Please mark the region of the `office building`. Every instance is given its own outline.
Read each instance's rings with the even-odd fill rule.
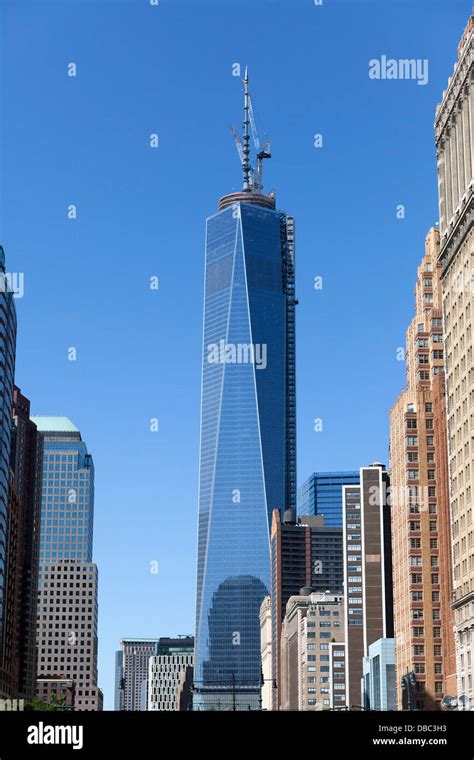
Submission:
[[[115,697],[114,702],[115,710],[138,711],[142,710],[143,694],[143,683],[148,684],[149,664],[150,659],[157,651],[159,639],[131,638],[123,638],[120,643],[120,650],[116,652],[115,663]],[[148,695],[148,686],[145,686],[146,695]]]
[[[327,527],[337,527],[342,528],[342,487],[346,485],[359,484],[359,471],[335,471],[333,472],[315,472],[298,488],[298,513],[300,517],[307,515],[323,515],[324,523]]]
[[[394,622],[398,684],[398,707],[402,708],[407,699],[406,689],[401,687],[402,677],[412,671],[415,675],[413,700],[417,710],[441,709],[444,673],[443,645],[454,653],[453,624],[450,595],[452,588],[452,563],[441,564],[440,543],[450,535],[448,482],[445,474],[447,470],[447,452],[444,436],[446,430],[443,388],[444,363],[440,266],[437,261],[439,250],[439,231],[433,227],[427,235],[424,256],[419,267],[415,291],[416,312],[407,330],[406,349],[407,388],[400,395],[390,412],[391,505],[392,527],[394,601]],[[438,394],[435,401],[433,387],[437,378]],[[435,421],[440,428],[435,438]],[[448,640],[443,642],[443,633],[447,634]]]
[[[321,710],[346,706],[344,630],[344,609],[342,597],[336,595],[314,593],[309,589],[302,589],[300,595],[291,597],[288,602],[282,628],[281,643],[281,710]]]
[[[186,710],[191,707],[191,688],[194,659],[194,636],[185,636],[172,639],[163,638],[159,640],[156,654],[149,659],[149,666],[148,711],[173,711]]]
[[[102,709],[103,696],[98,686],[97,661],[98,637],[98,570],[92,559],[94,495],[94,468],[93,461],[77,427],[67,417],[31,417],[38,430],[43,467],[37,622],[38,677],[62,677],[75,682],[75,710],[97,711]]]
[[[11,495],[17,510],[16,572],[17,632],[16,648],[19,660],[18,681],[18,693],[20,697],[29,700],[34,697],[36,688],[37,654],[36,649],[36,626],[38,583],[39,542],[42,476],[42,450],[38,443],[38,435],[36,426],[30,419],[30,402],[15,385],[13,400],[13,423],[11,457],[13,476]]]
[[[453,603],[455,623],[457,693],[449,696],[465,696],[472,710],[474,706],[474,689],[472,669],[474,664],[474,576],[472,494],[474,487],[472,416],[474,366],[472,344],[472,332],[474,311],[472,279],[474,244],[474,85],[474,15],[471,15],[458,46],[458,57],[435,115],[435,135],[438,169],[440,256],[442,282],[447,418],[450,489],[450,507],[453,571]]]
[[[259,154],[255,173],[249,159],[251,104],[246,75],[244,100],[243,189],[220,198],[218,212],[207,219],[202,384],[200,476],[196,617],[196,645],[194,709],[213,709],[218,704],[236,704],[236,709],[259,709],[260,696],[260,606],[270,587],[270,530],[272,510],[296,508],[295,360],[294,331],[294,220],[275,207],[275,194],[264,195],[261,171],[263,154]]]
[[[272,517],[271,542],[271,590],[272,612],[272,650],[273,664],[272,675],[275,686],[272,690],[272,702],[274,711],[279,709],[280,673],[280,662],[281,648],[280,643],[281,627],[289,598],[298,593],[303,586],[312,588],[313,592],[343,594],[343,554],[342,527],[325,527],[323,515],[305,515],[296,522],[294,510],[286,510],[282,518],[279,510],[274,510]]]
[[[368,649],[368,656],[364,657],[363,664],[362,695],[362,706],[368,710],[393,711],[397,709],[397,682],[395,662],[395,639],[389,638],[387,639],[379,639],[370,645]]]
[[[299,524],[309,532],[310,544],[310,565],[311,577],[310,584],[314,591],[324,592],[328,590],[332,593],[342,595],[344,586],[343,551],[343,538],[342,527],[332,526],[326,526],[323,515],[307,515],[299,518]]]
[[[97,589],[98,579],[97,566],[93,563],[65,560],[56,564],[51,562],[40,565],[37,637],[38,649],[38,674],[36,695],[40,696],[40,679],[54,679],[62,678],[75,683],[75,709],[79,711],[101,711],[103,704],[103,697],[97,682]]]
[[[363,673],[363,658],[368,655],[368,647],[379,638],[393,638],[393,610],[390,511],[390,480],[384,465],[377,462],[360,470],[360,485],[343,486],[344,581],[345,585],[344,606],[346,657],[346,684],[348,706],[360,706],[361,696],[361,681]]]
[[[125,683],[123,663],[123,651],[121,649],[115,652],[115,668],[114,691],[114,711],[120,711],[124,710],[124,699]]]
[[[287,603],[290,598],[298,593],[301,588],[311,585],[311,548],[310,529],[296,522],[294,510],[286,510],[282,520],[280,510],[275,509],[272,515],[271,538],[271,582],[272,656],[273,660],[272,677],[275,683],[275,688],[271,692],[273,710],[278,710],[281,703],[281,685],[280,681],[281,673],[281,629],[286,610]]]
[[[15,641],[16,632],[18,624],[18,613],[16,595],[16,538],[17,524],[16,509],[9,520],[12,476],[10,463],[11,451],[11,438],[16,342],[16,312],[13,295],[6,278],[4,247],[0,247],[0,319],[2,323],[0,334],[0,371],[2,379],[2,393],[0,397],[0,699],[18,698],[17,690],[19,674],[19,664]]]

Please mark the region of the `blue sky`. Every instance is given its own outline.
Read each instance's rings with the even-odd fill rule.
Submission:
[[[231,75],[233,63],[249,64],[251,90],[260,131],[271,136],[273,157],[266,165],[266,191],[277,190],[277,205],[296,217],[297,292],[298,482],[315,470],[357,468],[376,459],[387,462],[388,410],[404,384],[404,365],[395,359],[414,307],[413,287],[427,231],[438,219],[433,123],[435,110],[455,61],[457,44],[470,12],[470,2],[370,2],[327,0],[319,7],[311,0],[253,2],[161,0],[157,8],[145,0],[55,0],[3,0],[0,43],[1,131],[0,241],[5,247],[8,271],[25,273],[25,295],[18,301],[17,383],[32,401],[33,414],[68,415],[81,430],[96,464],[95,558],[100,572],[99,675],[107,709],[112,707],[114,652],[122,636],[158,636],[194,632],[194,616],[202,306],[205,217],[214,213],[219,196],[240,186],[240,166],[228,124],[241,125],[242,82]],[[370,80],[368,60],[382,57],[429,59],[429,82]],[[151,133],[159,134],[159,149],[148,147]],[[77,219],[67,219],[68,205],[77,205]],[[323,432],[313,432],[314,418],[323,419]],[[323,134],[323,148],[313,147],[315,133]],[[159,418],[159,432],[150,432],[150,418]],[[66,76],[70,62],[77,64],[77,77]],[[159,276],[159,290],[148,287],[151,276]],[[315,276],[323,276],[323,290],[314,290]],[[77,361],[68,361],[68,348],[77,350]],[[405,206],[405,219],[397,219],[396,208]],[[159,574],[149,572],[152,561],[159,562]]]

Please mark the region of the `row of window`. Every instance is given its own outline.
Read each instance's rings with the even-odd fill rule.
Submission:
[[[414,658],[415,657],[425,657],[425,644],[415,644],[412,648]],[[433,657],[442,657],[442,648],[440,644],[435,644],[433,647]]]

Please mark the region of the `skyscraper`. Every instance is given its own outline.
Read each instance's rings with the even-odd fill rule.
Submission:
[[[5,257],[3,247],[0,246],[0,318],[3,326],[0,332],[0,373],[2,380],[2,392],[0,396],[0,698],[16,697],[16,687],[18,676],[18,661],[14,651],[15,621],[15,572],[14,561],[16,546],[10,546],[10,560],[9,556],[8,533],[14,538],[16,529],[9,520],[9,502],[12,477],[10,467],[12,416],[16,341],[16,312],[13,294],[9,287],[5,272]]]
[[[97,684],[98,570],[92,559],[94,496],[94,467],[92,459],[77,427],[67,417],[31,417],[40,434],[43,468],[37,637],[38,649],[38,677],[62,676],[74,681],[76,710],[102,710],[102,693]]]
[[[294,220],[275,208],[275,196],[263,194],[262,161],[270,155],[267,148],[258,151],[256,172],[250,165],[249,128],[254,116],[245,75],[243,147],[239,142],[243,168],[243,190],[221,197],[216,214],[207,219],[203,354],[196,622],[195,709],[214,709],[218,704],[237,709],[258,708],[260,689],[259,607],[269,588],[270,562],[269,541],[272,509],[296,508],[294,292]]]
[[[343,485],[359,484],[359,471],[336,471],[334,472],[315,472],[308,478],[298,490],[298,516],[315,515],[323,515],[325,527],[342,527],[342,489]]]
[[[156,654],[158,645],[158,639],[125,638],[120,641],[120,650],[116,652],[115,669],[115,682],[116,686],[115,697],[115,710],[138,711],[142,710],[142,690],[143,682],[147,683],[149,675],[149,661],[152,655]]]
[[[377,462],[360,470],[360,485],[344,486],[343,491],[344,570],[345,594],[344,598],[345,614],[346,672],[347,699],[349,705],[361,705],[361,681],[363,674],[363,658],[369,656],[369,646],[380,638],[393,638],[392,552],[391,547],[389,492],[390,480],[384,465]]]
[[[401,688],[401,679],[406,673],[415,672],[414,704],[418,710],[440,709],[443,692],[443,679],[453,675],[445,671],[445,667],[453,666],[453,657],[444,662],[443,650],[454,653],[453,624],[451,607],[452,571],[449,555],[441,561],[440,546],[450,535],[450,520],[443,517],[449,513],[447,471],[447,452],[444,440],[446,411],[443,396],[434,394],[434,381],[443,384],[444,370],[440,265],[437,261],[439,250],[439,231],[433,227],[427,235],[424,256],[418,271],[416,286],[416,312],[407,331],[406,352],[407,385],[390,412],[391,501],[394,599],[394,620],[399,708],[406,707],[407,687]],[[442,428],[439,437],[435,437],[435,425]]]
[[[474,687],[472,669],[474,662],[474,579],[472,494],[474,490],[474,473],[472,429],[473,424],[472,405],[474,392],[472,386],[474,376],[473,335],[474,300],[472,279],[474,246],[474,16],[471,15],[458,47],[458,58],[436,112],[435,130],[438,170],[440,247],[439,259],[442,269],[444,330],[446,362],[446,393],[449,445],[450,507],[452,527],[452,555],[454,566],[454,595],[455,633],[457,652],[457,684],[458,696],[463,695],[474,709]]]
[[[13,425],[11,463],[13,472],[12,497],[17,503],[18,517],[17,524],[16,593],[18,610],[17,649],[19,658],[18,691],[20,698],[32,699],[35,693],[37,660],[36,645],[36,627],[38,580],[39,542],[42,480],[42,450],[39,444],[37,427],[30,419],[30,402],[15,385],[14,392]]]

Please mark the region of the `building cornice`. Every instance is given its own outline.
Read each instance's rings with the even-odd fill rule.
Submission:
[[[442,276],[444,277],[457,252],[472,228],[474,221],[474,194],[472,186],[463,206],[458,212],[455,220],[448,229],[443,239],[438,260],[442,266]]]
[[[471,34],[469,41],[466,46],[453,74],[441,103],[438,107],[435,118],[435,139],[437,147],[442,138],[444,132],[450,121],[455,108],[464,95],[468,93],[471,82],[471,77],[470,73],[474,59],[474,34]]]

